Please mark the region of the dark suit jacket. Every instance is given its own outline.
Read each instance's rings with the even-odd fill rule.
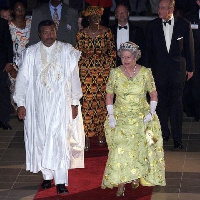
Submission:
[[[167,76],[178,82],[176,83],[183,83],[185,80],[186,69],[189,73],[190,72],[194,71],[194,45],[193,36],[190,23],[187,20],[180,17],[175,18],[172,38],[169,53],[167,50],[165,39],[162,22],[162,19],[158,18],[150,22],[147,27],[146,36],[146,66],[151,68],[155,79],[160,81]]]
[[[142,53],[143,55],[144,50],[144,36],[143,29],[139,27],[134,25],[129,22],[129,41],[133,42],[139,46]],[[116,24],[110,27],[110,28],[114,36],[114,39],[116,43],[116,48],[117,46],[117,32],[118,24]],[[118,67],[120,63],[121,65],[121,61],[119,57],[117,57],[117,65]],[[140,63],[143,64],[143,56],[142,56],[140,60]]]
[[[7,21],[1,18],[0,19],[0,72],[2,72],[5,67],[6,64],[8,63],[12,63],[13,61],[13,44],[12,42],[10,33],[8,23]],[[7,74],[6,72],[5,74]]]
[[[63,3],[62,6],[61,14],[61,18],[59,26],[57,33],[57,40],[63,42],[72,44],[74,47],[76,40],[76,36],[78,29],[78,11]],[[51,13],[49,8],[49,4],[45,4],[40,7],[33,10],[32,19],[31,29],[30,34],[30,39],[29,44],[31,45],[40,41],[38,34],[38,24],[43,20],[48,20],[46,19],[52,20]]]
[[[198,29],[193,29],[194,42],[195,56],[195,70],[193,76],[190,80],[186,82],[183,95],[184,93],[183,100],[184,110],[188,116],[192,117],[200,118],[200,92],[199,88],[200,82],[200,27],[199,12],[195,12],[197,13],[193,13],[185,17],[193,24],[198,24]]]

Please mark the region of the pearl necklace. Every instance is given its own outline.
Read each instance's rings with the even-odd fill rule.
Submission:
[[[136,72],[137,65],[135,65],[133,70],[130,74],[127,70],[125,66],[124,69],[124,71],[129,75],[129,79],[132,80],[133,80],[133,77]]]

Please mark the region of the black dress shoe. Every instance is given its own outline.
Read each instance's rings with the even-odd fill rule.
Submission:
[[[177,149],[183,149],[183,145],[181,141],[174,141],[174,148]]]
[[[41,185],[43,189],[47,189],[51,188],[51,181],[53,180],[44,180],[42,184]]]
[[[5,130],[12,130],[12,127],[7,123],[9,122],[3,122],[5,123],[1,122],[0,123],[0,127],[4,129]]]
[[[65,184],[58,184],[56,185],[57,193],[57,194],[68,193],[69,193],[67,187],[66,189]]]

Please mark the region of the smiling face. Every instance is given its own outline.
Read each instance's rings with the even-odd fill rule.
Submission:
[[[101,20],[101,16],[99,15],[92,15],[88,17],[89,23],[89,24],[94,26],[95,25],[99,25]]]
[[[121,53],[121,61],[124,67],[125,66],[127,68],[131,68],[135,66],[136,62],[136,58],[135,58],[134,54],[127,50],[122,50]]]
[[[116,8],[115,15],[116,19],[117,19],[119,24],[122,25],[123,25],[127,24],[129,17],[129,13],[126,7],[122,5],[120,5]]]
[[[17,2],[14,6],[13,11],[13,15],[14,13],[15,18],[25,18],[26,9],[25,8],[24,4],[20,2]]]
[[[171,7],[168,0],[163,0],[161,1],[160,2],[158,8],[158,14],[159,18],[164,19],[162,20],[168,21],[171,17],[173,15],[174,9],[172,6]]]
[[[51,25],[49,26],[42,26],[41,29],[40,34],[39,34],[41,38],[42,43],[46,46],[49,47],[53,45],[53,44],[56,40],[56,38],[57,38],[55,25]]]

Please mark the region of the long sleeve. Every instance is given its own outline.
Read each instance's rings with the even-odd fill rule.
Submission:
[[[28,81],[22,74],[18,73],[16,81],[15,90],[14,97],[13,97],[18,107],[23,106],[25,107],[25,102],[26,90],[28,82]]]
[[[144,54],[143,58],[144,60],[144,64],[147,68],[151,68],[151,59],[152,55],[151,54],[152,50],[151,49],[152,45],[151,41],[152,43],[152,37],[151,39],[152,34],[151,29],[151,27],[148,23],[146,30],[146,36],[145,41],[146,41]]]
[[[190,72],[194,71],[195,67],[194,58],[194,42],[193,35],[190,23],[188,23],[188,27],[187,27],[188,29],[186,33],[187,33],[186,38],[184,39],[185,47],[186,65],[186,69],[189,73]]]
[[[107,33],[107,53],[110,58],[110,64],[111,68],[115,68],[116,66],[116,50],[115,46],[114,37],[110,29],[109,29]]]
[[[7,63],[12,63],[13,61],[13,45],[9,29],[8,23],[5,19],[1,19],[0,17],[0,71],[3,71],[4,68]]]
[[[18,63],[19,65],[19,69],[16,80],[14,96],[13,95],[14,100],[16,103],[18,107],[23,106],[25,107],[26,103],[25,101],[26,97],[26,92],[28,87],[29,79],[28,75],[29,57],[27,55],[28,53],[26,49],[22,54],[20,58]]]
[[[31,45],[37,43],[39,41],[38,30],[38,25],[40,21],[39,22],[40,16],[40,14],[39,9],[34,9],[32,14],[32,18],[31,27],[30,34],[29,45]]]
[[[79,101],[82,96],[82,92],[80,80],[79,75],[79,71],[78,66],[76,66],[72,73],[72,105],[79,105]]]
[[[9,28],[8,24],[4,25],[6,26],[5,29],[5,33],[4,37],[6,46],[4,47],[6,47],[7,55],[7,63],[12,63],[13,61],[13,45],[10,32],[9,29]]]

